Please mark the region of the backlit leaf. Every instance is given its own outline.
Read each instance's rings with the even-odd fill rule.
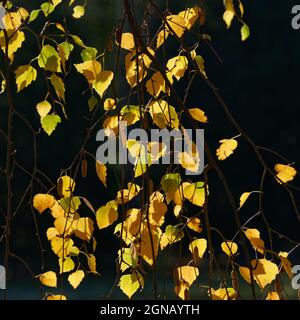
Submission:
[[[68,281],[75,290],[80,284],[85,276],[84,271],[82,270],[77,270],[68,276]]]
[[[219,160],[224,160],[234,153],[232,152],[237,148],[238,144],[238,142],[234,139],[223,139],[219,141],[220,145],[216,152],[216,154]]]
[[[118,206],[116,202],[117,201],[112,200],[114,201],[109,201],[106,205],[101,207],[97,210],[96,215],[97,222],[99,229],[103,229],[111,225],[117,220],[118,216],[118,211],[117,213]]]
[[[44,46],[43,46],[39,56],[38,57],[38,63],[40,67],[53,72],[61,72],[61,68],[60,63],[61,61],[58,53],[55,49],[55,48],[50,45],[46,45]]]
[[[143,288],[144,284],[144,280],[142,276],[137,272],[132,272],[134,273],[124,275],[121,277],[118,285],[120,288],[129,299],[134,295],[139,288]]]
[[[57,278],[56,273],[52,271],[49,271],[44,273],[40,275],[39,274],[39,279],[42,284],[46,286],[53,287],[57,288]]]
[[[17,68],[17,69],[15,72],[17,88],[18,93],[19,92],[23,89],[30,85],[33,81],[35,81],[37,76],[37,72],[35,68],[34,68],[30,65],[25,65]]]
[[[235,242],[227,241],[226,242],[222,242],[221,247],[224,253],[225,253],[229,256],[231,256],[235,255],[238,250],[238,247],[236,243]]]

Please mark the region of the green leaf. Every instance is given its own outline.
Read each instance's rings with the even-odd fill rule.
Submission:
[[[61,122],[61,118],[57,115],[55,114],[51,114],[53,115],[47,115],[41,119],[41,123],[42,127],[46,133],[50,136],[55,129],[56,129],[57,125],[57,124]]]
[[[91,47],[87,47],[81,51],[81,56],[83,61],[85,61],[92,60],[96,58],[98,52],[96,48]]]
[[[29,23],[32,22],[37,19],[41,10],[39,9],[35,10],[32,10],[30,14],[29,21]]]
[[[53,72],[61,72],[60,61],[61,63],[60,58],[58,53],[55,49],[55,48],[50,45],[47,45],[43,46],[40,54],[38,57],[38,63],[40,67]]]
[[[244,23],[241,29],[241,37],[242,41],[245,41],[250,35],[250,30],[247,24]]]
[[[66,62],[68,60],[70,55],[74,48],[74,45],[66,41],[64,42],[63,42],[58,45],[58,49],[61,54],[63,54],[63,57]]]
[[[30,85],[33,82],[31,81],[35,81],[37,77],[37,72],[35,68],[34,68],[30,65],[25,65],[17,68],[17,69],[15,72],[17,88],[18,93],[19,92],[23,89]]]
[[[54,7],[52,3],[48,2],[44,2],[44,3],[40,5],[42,6],[40,6],[45,16],[46,17],[54,11]]]
[[[84,6],[83,6],[78,5],[74,7],[73,12],[73,17],[77,19],[81,18],[85,13],[85,9]]]
[[[91,96],[88,101],[89,110],[92,111],[94,109],[98,102],[95,96]]]

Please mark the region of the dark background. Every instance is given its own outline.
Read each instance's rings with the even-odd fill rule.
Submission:
[[[291,9],[298,1],[263,1],[259,0],[243,1],[246,12],[245,19],[251,30],[251,36],[245,43],[240,40],[240,24],[234,21],[230,30],[226,30],[222,17],[223,7],[221,0],[215,0],[206,2],[207,21],[200,31],[211,35],[213,46],[223,60],[222,64],[205,44],[201,43],[198,52],[205,58],[208,77],[220,91],[238,122],[257,144],[276,150],[298,165],[300,159],[299,148],[299,112],[300,32],[291,28]],[[87,103],[88,96],[80,93],[87,87],[84,78],[75,72],[66,80],[67,96],[66,109],[69,119],[60,124],[50,138],[43,132],[38,137],[38,167],[55,182],[60,173],[61,168],[67,168],[80,147],[88,124],[86,119],[89,115]],[[73,33],[82,37],[88,45],[97,47],[100,51],[106,46],[108,35],[122,16],[121,1],[113,1],[91,0],[85,16],[79,21],[71,22],[70,27]],[[86,299],[99,298],[107,293],[114,280],[114,264],[118,240],[111,237],[112,227],[99,232],[95,231],[98,242],[97,256],[98,267],[101,277],[96,278],[91,276],[81,284],[77,292],[72,291],[69,285],[65,283],[65,291],[68,297]],[[239,139],[239,149],[226,161],[219,164],[225,172],[236,199],[245,191],[258,190],[262,170],[253,152],[242,139]],[[205,110],[210,122],[205,128],[205,137],[212,150],[217,149],[219,138],[229,138],[238,134],[230,124],[217,101],[205,84],[199,81],[195,85],[188,100],[190,107],[199,106]],[[270,176],[265,183],[264,211],[273,228],[299,242],[299,225],[287,194]],[[12,251],[27,261],[35,274],[39,274],[41,264],[39,247],[36,239],[33,216],[26,202],[13,221]],[[210,177],[210,196],[209,211],[211,224],[221,229],[228,238],[232,237],[236,231],[233,218],[226,196],[217,177],[213,173]],[[112,186],[107,191],[95,176],[94,164],[91,160],[87,179],[78,178],[76,193],[89,199],[96,209],[115,197],[118,186],[115,182],[115,176],[120,175],[120,167],[109,168],[109,177]],[[12,288],[8,292],[10,298],[39,298],[40,293],[24,266],[11,258],[11,268],[8,275]],[[39,81],[15,98],[17,109],[28,118],[35,128],[39,128],[39,120],[35,108],[36,103],[44,99],[46,91],[41,74]],[[30,171],[32,164],[32,141],[30,133],[24,124],[16,120],[14,127],[16,156]],[[56,259],[52,253],[45,236],[46,229],[53,223],[48,213],[42,216],[36,215],[46,252],[46,269],[57,268]],[[33,40],[29,36],[25,51],[20,50],[16,56],[16,65],[25,64],[38,53]],[[29,178],[17,170],[14,182],[15,203],[19,200]],[[241,220],[245,221],[258,210],[257,195],[253,195],[241,211]],[[6,103],[4,97],[0,96],[0,123],[3,129],[6,125]],[[275,250],[289,251],[292,246],[286,242],[275,238]],[[194,5],[194,1],[173,1],[173,11],[183,10],[185,5]],[[268,240],[260,217],[250,225],[261,230],[263,239]],[[120,80],[118,87],[119,96],[128,94],[128,85]],[[89,144],[89,151],[95,155],[97,147],[94,133]],[[1,208],[5,209],[5,187],[0,187]],[[265,154],[267,162],[272,166],[280,161],[273,156]],[[114,55],[110,54],[106,63],[107,69],[113,69]],[[2,167],[4,163],[5,147],[1,139],[0,159]],[[175,55],[178,48],[171,44],[167,51],[171,58]],[[291,257],[292,262],[299,264],[299,249]],[[148,296],[152,287],[146,287],[146,291],[136,297]],[[166,273],[165,266],[159,261],[160,274]],[[175,247],[170,264],[174,263],[177,253]],[[80,63],[79,55],[73,58],[73,63]],[[138,6],[142,7],[144,1],[134,1]],[[6,185],[1,175],[0,186]],[[114,297],[121,297],[118,288]],[[37,184],[34,191],[42,192]],[[299,195],[296,193],[296,200],[299,204]],[[167,286],[172,293],[171,282]],[[220,239],[216,238],[216,244],[220,243]],[[34,25],[39,28],[39,21]],[[203,278],[201,284],[206,282]]]

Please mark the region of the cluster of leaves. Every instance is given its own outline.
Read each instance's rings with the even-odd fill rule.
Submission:
[[[187,8],[177,14],[161,13],[161,25],[153,37],[145,43],[125,0],[125,10],[132,32],[117,31],[115,45],[118,51],[124,50],[124,62],[125,76],[130,93],[127,105],[120,105],[121,101],[111,87],[114,80],[114,72],[104,69],[104,53],[99,53],[97,49],[86,45],[78,36],[68,32],[67,26],[50,19],[62,0],[50,0],[30,12],[23,8],[14,9],[8,2],[7,8],[8,12],[3,20],[5,29],[0,32],[0,47],[13,65],[15,55],[25,42],[27,34],[32,33],[36,38],[39,52],[28,64],[14,67],[17,92],[21,91],[37,80],[37,75],[42,74],[47,84],[47,93],[36,106],[43,130],[50,136],[60,122],[62,115],[67,116],[65,93],[65,79],[72,69],[83,75],[86,80],[90,97],[87,104],[91,112],[100,105],[105,112],[103,127],[107,133],[119,134],[118,125],[121,120],[126,122],[128,127],[135,125],[165,129],[179,129],[187,140],[181,114],[185,113],[193,125],[205,126],[208,122],[205,110],[196,106],[187,107],[174,90],[174,84],[184,79],[189,81],[197,75],[206,82],[208,77],[203,56],[199,53],[198,42],[189,48],[184,44],[185,34],[192,33],[194,25],[201,26],[205,23],[205,11],[199,7]],[[127,188],[121,188],[113,199],[96,210],[86,198],[74,195],[76,178],[66,175],[59,177],[57,184],[57,195],[41,193],[34,195],[33,206],[40,214],[48,210],[55,220],[46,233],[53,252],[58,258],[58,274],[68,273],[68,281],[75,290],[88,272],[97,275],[95,253],[97,242],[93,235],[95,228],[103,229],[114,225],[114,233],[120,240],[120,248],[117,254],[118,286],[129,298],[144,287],[145,266],[155,267],[155,262],[161,252],[188,237],[189,262],[174,267],[174,291],[179,298],[188,300],[190,288],[200,276],[200,267],[206,253],[212,256],[211,238],[199,235],[204,231],[210,233],[207,208],[209,191],[207,179],[197,177],[196,182],[186,178],[181,172],[185,169],[196,172],[201,160],[194,141],[189,141],[189,151],[176,153],[180,166],[171,166],[162,177],[159,185],[154,187],[149,175],[149,169],[153,163],[166,154],[165,142],[144,144],[138,141],[128,140],[125,146],[135,160],[133,180],[127,182]],[[227,300],[240,298],[237,271],[252,286],[256,283],[262,290],[275,281],[275,290],[268,290],[267,299],[281,299],[279,273],[282,267],[291,278],[291,264],[288,258],[289,252],[276,252],[266,247],[259,231],[244,226],[239,229],[242,238],[248,239],[255,257],[247,266],[239,265],[236,259],[246,248],[240,249],[234,237],[230,240],[224,237],[220,247],[228,258],[228,264],[231,268],[232,287],[227,286],[225,279],[220,284],[220,288],[215,289],[209,284],[207,293],[213,299]],[[238,0],[238,12],[233,0],[224,0],[225,12],[223,18],[228,28],[235,17],[242,24],[241,33],[243,42],[250,35],[249,28],[243,20],[244,10],[242,2]],[[215,153],[218,160],[222,161],[233,155],[238,146],[239,135],[232,138],[222,138]],[[274,176],[278,183],[284,185],[293,179],[297,172],[290,164],[276,164]],[[175,39],[180,45],[179,53],[162,63],[157,57],[169,39]],[[37,276],[43,285],[57,288],[57,271],[48,271]],[[106,165],[96,161],[96,173],[105,187],[109,188]],[[85,5],[78,5],[72,0],[67,3],[72,9],[72,17],[77,20],[85,14]],[[137,105],[130,105],[130,95],[134,91],[145,99]],[[31,26],[38,19],[46,19],[42,31],[37,33]],[[72,64],[69,60],[75,49],[80,51],[82,61]],[[261,191],[244,192],[240,198],[240,211],[250,195]],[[50,294],[46,299],[67,299],[62,295]],[[88,208],[93,217],[81,216],[79,211],[85,212]],[[84,177],[88,160],[82,160],[82,171]],[[267,254],[277,257],[277,263],[267,259]],[[6,80],[3,76],[2,89],[6,91]],[[169,216],[176,222],[169,225]],[[138,207],[136,199],[144,201]]]

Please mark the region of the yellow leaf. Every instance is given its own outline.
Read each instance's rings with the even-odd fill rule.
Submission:
[[[19,31],[13,32],[10,36],[8,46],[8,56],[11,61],[13,60],[14,54],[15,53],[16,53],[18,49],[20,49],[22,45],[25,40],[25,34],[21,31],[17,30]],[[6,39],[3,31],[1,29],[0,34],[0,45],[2,50],[6,55]]]
[[[61,122],[61,117],[56,114],[48,114],[40,119],[41,121],[41,125],[44,131],[50,136],[56,128],[59,123]]]
[[[223,20],[225,21],[227,28],[230,28],[232,21],[235,15],[235,12],[228,10],[226,10],[223,15]]]
[[[292,265],[288,258],[288,253],[286,252],[279,252],[279,254],[278,255],[281,261],[281,263],[288,276],[292,279],[294,276],[293,272],[292,271]]]
[[[118,206],[116,202],[117,201],[112,200],[114,201],[109,201],[106,205],[99,208],[96,213],[96,218],[99,229],[103,229],[113,224],[118,218],[118,211],[117,213]]]
[[[39,115],[41,118],[45,116],[50,112],[51,108],[51,104],[46,100],[39,102],[36,106],[37,111]]]
[[[167,101],[163,100],[155,100],[157,101],[153,101],[149,104],[150,114],[152,118],[154,123],[161,129],[163,129],[169,127],[174,128],[178,128],[179,126],[179,122],[178,115],[175,108],[168,103]]]
[[[236,295],[236,291],[232,288],[220,288],[216,290],[215,291],[212,287],[211,292],[211,296],[212,300],[234,300]]]
[[[192,230],[199,233],[202,232],[203,229],[202,228],[200,225],[201,222],[199,218],[195,217],[193,217],[189,219],[187,223],[187,226]]]
[[[204,205],[205,201],[205,189],[204,182],[197,182],[185,186],[183,190],[183,194],[184,198],[188,200],[195,205],[203,207],[202,206]],[[207,193],[208,195],[208,191],[207,189]]]
[[[55,200],[55,202],[54,204],[51,208],[51,215],[56,219],[60,217],[64,217],[65,213],[64,209],[62,207],[59,202]]]
[[[75,267],[74,261],[69,257],[64,257],[66,258],[61,257],[59,258],[60,274],[63,273],[72,271]]]
[[[241,195],[240,200],[240,204],[239,208],[241,208],[247,200],[248,198],[251,194],[251,192],[245,192]]]
[[[156,48],[158,48],[165,42],[168,37],[169,33],[169,31],[165,29],[163,29],[158,33],[156,41]]]
[[[50,241],[54,238],[59,235],[59,232],[55,229],[57,228],[51,227],[49,228],[48,228],[46,233],[47,237],[48,240]]]
[[[118,285],[120,288],[129,299],[134,295],[139,288],[143,288],[144,284],[144,280],[142,276],[137,272],[133,272],[132,274],[128,274],[124,275],[121,277]]]
[[[165,231],[161,237],[160,242],[160,247],[162,251],[167,245],[172,244],[179,241],[184,237],[184,233],[181,229],[181,227],[177,225],[177,226],[168,225],[165,230]]]
[[[55,199],[52,195],[46,194],[36,194],[33,199],[33,205],[35,209],[39,211],[39,213],[41,213],[47,209],[50,209],[55,203]]]
[[[161,92],[165,92],[165,81],[160,72],[155,72],[152,76],[146,83],[146,88],[148,92],[151,96],[157,97],[159,96]]]
[[[74,221],[73,228],[76,236],[81,239],[85,241],[89,241],[91,239],[94,229],[94,223],[91,218],[87,217],[83,217],[78,219],[77,219]]]
[[[96,269],[96,258],[93,254],[89,254],[88,257],[88,265],[90,269],[90,270],[93,274],[98,275],[98,273]]]
[[[17,92],[19,92],[23,89],[30,85],[33,81],[35,81],[37,76],[37,72],[36,69],[29,65],[25,65],[23,66],[19,66],[15,72],[17,88]]]
[[[191,29],[194,24],[200,16],[202,11],[200,7],[195,7],[191,8],[187,8],[186,10],[179,12],[178,16],[182,17],[185,21],[185,25],[187,29]]]
[[[219,160],[224,160],[234,153],[232,152],[237,148],[238,144],[238,142],[234,139],[224,139],[219,141],[220,143],[220,147],[217,149],[216,154]]]
[[[97,77],[95,81],[93,83],[93,87],[101,98],[110,85],[114,76],[114,73],[110,71],[102,71]]]
[[[147,222],[145,222],[141,224],[141,228],[140,241],[141,241],[140,252],[141,256],[144,260],[146,262],[151,266],[156,258],[158,253],[159,244],[159,240],[161,233],[161,232],[160,228],[156,226],[150,225],[150,232]],[[152,249],[152,245],[153,243],[153,247]],[[154,257],[153,255],[154,252]]]
[[[192,155],[188,152],[178,152],[177,157],[178,158],[178,162],[183,168],[192,172],[197,172],[199,168],[199,161],[200,161],[198,156],[194,156]]]
[[[52,271],[48,271],[38,276],[41,283],[46,286],[53,287],[57,288],[57,278],[56,273]]]
[[[197,239],[192,241],[189,245],[189,249],[190,251],[193,255],[194,260],[197,261],[200,259],[202,259],[205,252],[207,248],[207,240],[203,238],[201,239]]]
[[[75,188],[75,181],[70,177],[65,175],[65,176],[60,177],[58,180],[58,191],[59,195],[67,198],[71,197]]]
[[[128,183],[127,189],[123,189],[117,192],[116,202],[119,204],[128,202],[138,195],[140,191],[140,186],[139,186],[136,184],[132,183]]]
[[[225,253],[229,256],[231,256],[235,255],[238,250],[238,246],[235,242],[227,241],[226,242],[222,242],[221,247],[224,253]]]
[[[63,237],[70,236],[73,232],[73,224],[74,220],[73,217],[65,217],[63,216],[58,218],[54,221],[54,225],[56,229],[59,233],[60,235],[65,236]]]
[[[292,166],[281,164],[276,164],[275,166],[275,170],[277,173],[276,177],[281,180],[277,180],[280,184],[282,183],[286,183],[293,180],[297,173],[297,172]]]
[[[272,291],[268,292],[268,296],[267,294],[266,300],[280,300],[280,296],[279,295],[276,291],[274,292],[275,291]]]
[[[149,222],[153,225],[161,226],[164,223],[165,219],[164,217],[167,211],[167,206],[163,201],[163,200],[157,198],[157,196],[156,194],[154,198],[153,195],[149,206]]]
[[[46,299],[47,300],[67,300],[66,296],[62,295],[48,295]]]
[[[189,288],[197,278],[199,275],[199,269],[195,267],[186,265],[187,266],[182,266],[175,269],[175,282],[182,281],[183,281],[189,285]],[[179,281],[176,281],[177,280]]]
[[[246,236],[247,237],[254,248],[255,249],[262,254],[264,254],[265,248],[264,240],[260,239],[260,232],[256,229],[246,229],[244,232]]]
[[[72,287],[75,289],[79,286],[85,276],[84,271],[82,270],[77,270],[68,276],[68,280]]]
[[[87,81],[91,83],[96,80],[97,76],[101,73],[102,69],[102,67],[100,63],[96,60],[89,60],[79,64],[74,64],[75,67],[79,73],[83,74]]]
[[[77,5],[77,7],[76,5],[73,9],[73,13],[72,16],[76,19],[78,19],[82,17],[82,15],[83,17],[85,13],[85,9],[84,6]]]
[[[174,33],[177,37],[181,38],[183,35],[185,31],[185,27],[186,23],[184,19],[181,17],[177,15],[170,15],[166,17],[166,21],[167,25],[166,28],[170,33]]]
[[[134,38],[132,33],[122,33],[121,38],[121,40],[120,44],[121,48],[128,50],[133,50],[135,47],[135,43]]]
[[[55,91],[58,98],[64,102],[65,100],[65,86],[63,80],[54,73],[53,73],[50,78],[50,81]]]
[[[189,285],[184,281],[179,281],[175,286],[174,290],[176,295],[183,300],[189,300]]]
[[[59,257],[65,257],[69,255],[72,249],[74,243],[72,239],[68,238],[64,238],[60,237],[56,236],[58,237],[54,237],[51,241],[51,247],[54,253]]]
[[[20,7],[16,12],[8,12],[2,19],[2,21],[3,25],[7,32],[8,31],[16,31],[23,23],[29,15],[29,13],[24,8]]]
[[[104,110],[112,110],[116,108],[116,103],[115,99],[111,98],[107,98],[104,102]]]
[[[198,121],[203,123],[207,123],[208,121],[208,120],[207,116],[206,116],[204,111],[198,108],[193,108],[188,110],[193,119],[197,120]]]
[[[261,289],[263,289],[274,280],[279,272],[277,265],[270,261],[265,259],[259,259],[257,260],[252,260],[251,263],[252,267],[254,268],[253,273],[254,279],[257,283]],[[250,272],[249,268],[245,267],[240,267],[239,270],[241,275],[244,279],[246,282],[251,283]]]
[[[172,75],[173,76],[178,80],[183,77],[188,67],[188,61],[186,57],[184,56],[177,56],[168,60],[167,64],[167,68]]]
[[[98,177],[102,183],[103,183],[106,188],[107,186],[106,181],[107,173],[107,169],[105,165],[103,164],[98,160],[96,160],[96,170]]]

